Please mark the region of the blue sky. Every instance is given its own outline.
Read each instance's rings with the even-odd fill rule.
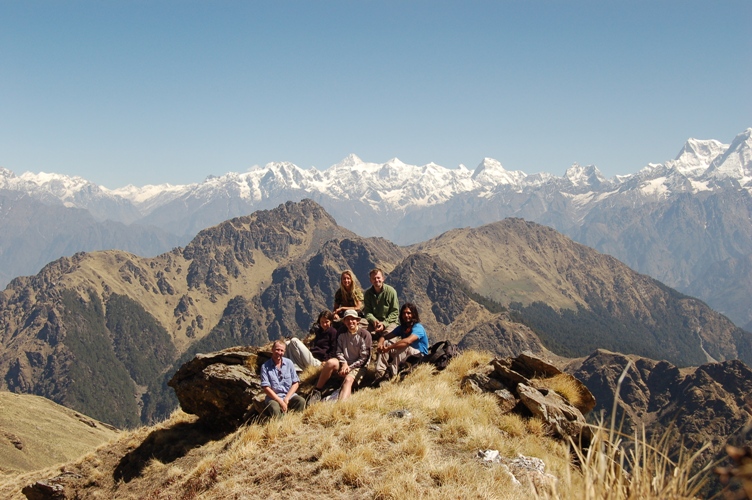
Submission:
[[[571,163],[594,164],[607,176],[632,173],[649,163],[673,159],[688,137],[729,141],[752,124],[752,3],[747,0],[683,1],[387,1],[0,1],[0,165],[17,173],[46,171],[77,175],[113,189],[127,184],[186,183],[275,161],[290,161],[301,167],[328,168],[352,152],[367,161],[384,162],[395,156],[410,164],[436,163],[453,169],[461,163],[473,169],[487,156],[500,160],[506,169],[562,174]]]

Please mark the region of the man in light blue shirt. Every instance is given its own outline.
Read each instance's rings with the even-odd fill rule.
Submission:
[[[429,343],[428,336],[420,321],[418,310],[414,304],[408,302],[404,304],[400,310],[399,317],[400,325],[391,332],[379,339],[377,346],[376,378],[375,382],[376,386],[382,381],[390,378],[398,373],[401,364],[405,362],[408,357],[412,356],[418,358],[428,355]]]
[[[286,345],[282,340],[274,341],[271,358],[263,364],[260,371],[261,379],[261,385],[266,394],[266,404],[265,413],[272,418],[280,417],[289,410],[300,411],[305,410],[305,399],[295,393],[299,386],[299,379],[292,361],[284,356]]]

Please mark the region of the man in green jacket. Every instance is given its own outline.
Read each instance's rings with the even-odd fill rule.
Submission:
[[[399,319],[399,305],[396,290],[392,287],[384,283],[384,274],[381,269],[377,268],[370,271],[369,276],[372,286],[364,292],[364,306],[363,311],[368,322],[368,330],[377,338],[381,337],[387,333],[391,332],[397,326]]]

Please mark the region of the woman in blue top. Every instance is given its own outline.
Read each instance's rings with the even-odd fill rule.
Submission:
[[[409,356],[424,356],[428,354],[429,344],[426,332],[420,321],[417,307],[412,303],[408,302],[401,307],[399,316],[400,324],[390,333],[379,339],[377,347],[378,356],[376,367],[376,378],[377,382],[390,378],[398,373],[400,364],[404,362]]]

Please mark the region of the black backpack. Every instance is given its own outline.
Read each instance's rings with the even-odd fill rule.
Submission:
[[[448,340],[435,343],[430,347],[428,355],[423,357],[421,361],[423,363],[432,363],[438,370],[442,370],[446,368],[451,360],[460,354],[459,347]]]
[[[415,355],[409,356],[400,366],[399,374],[400,380],[409,374],[419,365],[425,363],[431,363],[439,370],[445,369],[448,365],[451,359],[458,356],[460,352],[458,347],[449,340],[437,342],[429,348],[429,354],[425,356]]]

